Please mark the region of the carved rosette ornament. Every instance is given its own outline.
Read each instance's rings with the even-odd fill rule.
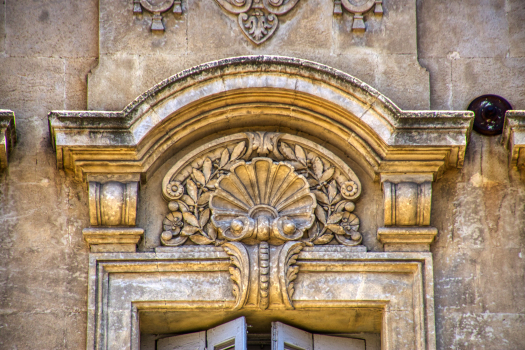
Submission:
[[[133,14],[142,14],[143,10],[144,9],[152,13],[154,15],[152,17],[151,30],[155,32],[161,32],[165,31],[165,27],[162,21],[162,13],[168,12],[171,8],[173,14],[179,15],[182,14],[182,4],[181,0],[133,0]]]
[[[196,149],[172,167],[163,180],[162,194],[168,202],[169,213],[165,216],[160,241],[165,246],[181,246],[190,240],[193,244],[222,246],[232,260],[230,272],[235,285],[233,291],[236,298],[236,310],[249,302],[262,309],[278,303],[286,308],[292,308],[293,281],[299,272],[295,260],[303,247],[330,243],[351,246],[359,245],[362,240],[359,230],[359,218],[354,214],[355,202],[361,192],[360,181],[350,168],[332,153],[309,141],[296,136],[270,132],[255,132],[238,134],[220,139]],[[249,298],[250,271],[258,271],[254,281],[259,284],[256,301]],[[272,284],[280,291],[272,294]]]
[[[380,16],[383,14],[382,0],[334,0],[334,15],[341,15],[343,12],[343,7],[349,12],[354,14],[352,29],[352,31],[360,32],[364,32],[366,28],[363,18],[363,14],[369,11],[374,7],[374,14]]]
[[[241,29],[248,38],[257,45],[262,43],[272,36],[278,26],[279,21],[278,16],[286,14],[296,5],[299,0],[216,0],[219,5],[226,11],[233,14],[238,15],[238,22]]]

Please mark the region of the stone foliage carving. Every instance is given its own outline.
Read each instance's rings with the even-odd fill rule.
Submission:
[[[226,11],[233,14],[238,15],[238,22],[241,29],[248,39],[258,45],[262,43],[272,36],[278,27],[279,20],[278,16],[283,15],[290,11],[297,4],[299,0],[216,0],[219,5]]]
[[[253,132],[234,135],[220,139],[197,149],[178,162],[165,176],[162,186],[163,197],[168,201],[169,213],[165,216],[160,240],[164,246],[180,246],[190,241],[195,244],[222,246],[231,258],[230,274],[234,283],[233,292],[236,298],[235,310],[248,303],[256,304],[261,310],[276,302],[286,308],[292,308],[293,282],[299,272],[295,260],[303,247],[333,243],[349,246],[360,245],[362,238],[359,230],[359,218],[354,214],[355,202],[361,192],[360,182],[351,169],[333,154],[306,140],[292,135],[270,132]],[[256,288],[256,302],[250,301],[249,288]]]
[[[240,241],[251,244],[267,241],[271,244],[278,245],[288,241],[302,240],[308,245],[328,244],[335,238],[339,243],[351,246],[360,244],[362,238],[359,232],[359,219],[353,212],[355,208],[354,200],[361,194],[360,182],[350,169],[342,170],[321,153],[284,138],[283,134],[258,132],[246,134],[236,142],[227,143],[201,155],[176,173],[170,172],[163,180],[163,194],[168,203],[169,213],[163,221],[162,244],[168,246],[180,246],[189,239],[197,244],[221,244],[227,241]]]
[[[161,32],[166,31],[162,20],[163,19],[162,14],[168,12],[171,8],[171,12],[178,15],[182,14],[182,0],[133,0],[133,14],[142,14],[143,9],[148,11],[153,14],[152,18],[151,29],[153,31]]]
[[[363,13],[370,11],[374,6],[374,14],[381,16],[383,13],[382,0],[334,0],[334,15],[341,15],[343,12],[343,7],[349,12],[354,14],[352,29],[352,31],[360,32],[364,32],[366,28],[363,18]]]

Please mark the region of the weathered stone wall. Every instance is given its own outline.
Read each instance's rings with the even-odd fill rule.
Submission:
[[[101,24],[99,44],[99,1],[26,1],[4,0],[0,4],[0,107],[16,112],[18,141],[8,168],[0,177],[0,349],[79,349],[85,346],[88,249],[82,239],[81,229],[89,226],[86,188],[62,171],[56,170],[56,162],[49,138],[47,112],[58,109],[120,109],[143,91],[170,75],[199,63],[223,57],[252,54],[278,54],[310,59],[341,69],[367,82],[405,109],[465,109],[474,97],[489,93],[501,95],[516,109],[525,109],[525,3],[520,0],[418,1],[384,0],[384,19],[370,21],[373,30],[361,37],[349,33],[349,15],[337,20],[332,17],[332,3],[327,0],[302,0],[299,7],[287,16],[276,34],[262,47],[254,47],[239,31],[235,18],[226,14],[212,1],[183,1],[185,13],[179,20],[168,14],[165,37],[148,34],[147,13],[142,20],[132,17],[129,0],[113,1],[115,13]],[[434,257],[436,324],[438,349],[520,349],[525,340],[525,287],[525,185],[517,172],[508,171],[507,154],[497,137],[485,137],[473,132],[463,169],[450,171],[434,185],[432,225],[439,229],[439,235],[432,247]],[[375,233],[371,228],[364,240],[370,250],[381,250],[380,244],[368,243]],[[89,99],[88,103],[87,75],[91,70]],[[101,10],[110,2],[100,0]]]

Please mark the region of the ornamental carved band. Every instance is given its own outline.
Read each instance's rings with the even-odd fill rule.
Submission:
[[[287,308],[292,308],[293,281],[297,276],[298,268],[294,263],[303,246],[323,245],[331,242],[348,246],[358,246],[362,240],[359,230],[359,219],[353,212],[355,208],[354,202],[361,194],[361,184],[354,172],[340,159],[329,151],[303,138],[288,134],[268,132],[250,132],[237,134],[219,139],[198,148],[179,161],[168,172],[162,181],[162,193],[168,204],[169,212],[164,219],[160,242],[166,246],[180,246],[190,241],[194,244],[222,246],[231,259],[230,273],[233,281],[237,309],[251,303],[263,309],[273,304],[279,304]],[[249,284],[258,283],[257,299],[249,292]],[[258,278],[249,278],[252,273],[258,274]]]
[[[278,27],[279,20],[278,16],[286,14],[297,4],[299,0],[215,0],[225,11],[233,14],[238,15],[238,22],[241,29],[248,39],[258,45],[262,43],[272,36]]]

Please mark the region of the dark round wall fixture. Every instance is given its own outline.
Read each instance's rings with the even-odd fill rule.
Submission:
[[[502,132],[506,111],[512,109],[510,103],[500,96],[494,95],[483,95],[473,100],[467,109],[475,113],[474,126],[474,130],[484,135],[494,135],[501,134]]]

